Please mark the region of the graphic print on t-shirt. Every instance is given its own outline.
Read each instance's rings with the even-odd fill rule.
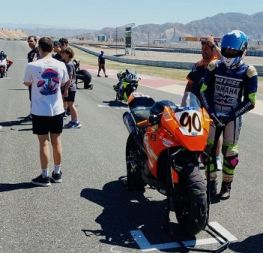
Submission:
[[[52,69],[47,69],[42,73],[41,77],[44,79],[38,81],[37,86],[37,87],[41,87],[40,92],[41,94],[46,96],[55,94],[58,90],[57,84],[59,83],[58,73]]]

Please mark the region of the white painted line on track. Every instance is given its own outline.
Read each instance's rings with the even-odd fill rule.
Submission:
[[[10,77],[2,77],[4,78],[0,78],[0,80],[3,79],[4,80],[9,79],[13,79]]]
[[[128,110],[128,107],[121,106],[117,106],[103,105],[98,104],[98,107],[103,108],[119,109],[122,110]]]
[[[223,241],[220,237],[216,237],[201,239],[185,241],[182,241],[181,244],[177,242],[171,242],[159,244],[151,244],[144,235],[142,231],[140,230],[132,230],[130,232],[132,236],[142,251],[146,252],[159,250],[163,250],[181,248],[182,244],[187,247],[191,247],[203,245],[215,244],[221,242]],[[218,223],[216,222],[210,222],[209,224],[227,239],[231,242],[236,240],[238,239],[227,230]]]
[[[230,241],[235,241],[238,239],[233,235],[231,233],[218,223],[216,222],[210,222],[209,225],[213,227],[215,229],[227,239]]]

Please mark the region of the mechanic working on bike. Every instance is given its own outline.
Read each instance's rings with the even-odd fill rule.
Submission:
[[[223,173],[221,189],[219,195],[220,199],[224,200],[230,198],[231,185],[234,177],[235,169],[238,163],[238,141],[241,128],[243,114],[253,109],[256,101],[257,85],[258,81],[257,72],[255,68],[246,64],[242,60],[247,50],[248,43],[248,39],[245,33],[238,30],[234,30],[223,36],[221,44],[221,51],[222,57],[220,61],[213,61],[207,66],[201,86],[201,99],[210,116],[213,120],[214,124],[210,129],[207,151],[210,156],[206,169],[210,168],[210,179],[211,183],[210,192],[211,198],[217,194],[217,184],[216,180],[217,176],[216,169],[214,165],[214,158],[212,153],[216,127],[224,127],[223,134],[223,145],[222,149],[224,158],[223,163]]]

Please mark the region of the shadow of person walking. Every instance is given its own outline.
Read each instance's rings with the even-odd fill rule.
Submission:
[[[251,236],[240,242],[231,243],[229,247],[229,248],[235,252],[242,253],[262,253],[263,251],[263,233],[259,234],[258,234]]]
[[[0,192],[5,192],[17,190],[24,189],[28,189],[37,187],[39,186],[34,185],[30,182],[23,182],[19,183],[12,183],[14,184],[8,183],[0,183]]]

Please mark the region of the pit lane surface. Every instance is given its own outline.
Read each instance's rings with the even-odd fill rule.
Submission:
[[[6,51],[14,63],[10,70],[6,79],[0,79],[0,151],[0,252],[90,252],[142,252],[130,232],[136,230],[142,231],[144,235],[151,244],[165,244],[174,240],[160,229],[163,222],[164,197],[155,191],[148,188],[144,194],[128,193],[118,179],[125,174],[125,144],[128,134],[122,120],[122,114],[125,110],[125,106],[114,103],[115,96],[112,87],[117,80],[93,77],[94,90],[84,90],[81,83],[77,92],[76,101],[82,125],[82,129],[63,130],[63,184],[53,184],[48,188],[35,187],[30,184],[31,179],[40,173],[37,138],[31,133],[31,123],[21,123],[20,119],[29,113],[28,91],[22,84],[28,48],[26,42],[14,41],[0,41],[0,49]],[[224,252],[263,253],[263,232],[262,161],[263,154],[262,147],[262,116],[250,113],[244,117],[240,141],[240,160],[230,199],[211,205],[210,221],[216,221],[238,239]],[[139,91],[152,96],[155,99],[170,99],[179,104],[181,96],[147,87],[139,87]],[[209,234],[202,232],[196,239],[211,238]]]

